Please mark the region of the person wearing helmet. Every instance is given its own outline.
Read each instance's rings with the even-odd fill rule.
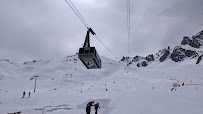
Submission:
[[[92,101],[88,103],[86,107],[86,113],[89,114],[91,113],[91,106],[95,106],[93,105],[94,101]]]
[[[99,103],[99,102],[93,106],[95,106],[95,114],[99,113],[98,112],[98,108],[100,108]]]

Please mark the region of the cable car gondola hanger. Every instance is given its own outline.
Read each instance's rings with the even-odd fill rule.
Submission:
[[[92,35],[96,35],[94,31],[90,28],[88,28],[88,29],[85,41],[83,47],[84,48],[80,48],[79,51],[78,57],[86,67],[88,69],[94,69],[101,68],[101,60],[97,52],[95,47],[90,47],[90,41],[89,36],[90,38],[89,34],[91,33]]]
[[[88,69],[101,69],[101,61],[100,57],[97,52],[95,47],[90,47],[90,37],[89,39],[90,35],[89,34],[91,33],[110,53],[115,56],[112,52],[100,39],[95,36],[96,35],[94,31],[89,26],[85,20],[74,5],[71,1],[72,0],[65,0],[66,2],[77,16],[81,21],[84,25],[85,26],[87,27],[87,33],[85,41],[83,47],[79,49],[79,52],[78,57],[86,67]]]

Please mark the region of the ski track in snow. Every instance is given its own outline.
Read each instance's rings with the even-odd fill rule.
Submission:
[[[32,114],[50,113],[51,114],[85,114],[85,109],[88,102],[93,100],[100,103],[99,114],[127,114],[131,113],[136,114],[193,114],[201,114],[203,111],[202,107],[203,107],[203,85],[177,87],[175,91],[171,91],[172,85],[175,82],[179,81],[181,85],[183,81],[185,84],[196,83],[203,84],[203,68],[202,64],[196,65],[190,61],[185,61],[181,63],[176,63],[171,61],[162,62],[164,63],[154,62],[147,67],[139,68],[134,66],[126,67],[125,63],[120,63],[103,57],[101,58],[103,62],[102,69],[96,70],[87,70],[80,61],[73,60],[78,58],[75,55],[74,56],[68,57],[61,60],[38,60],[35,62],[29,62],[25,64],[13,62],[13,63],[6,61],[0,61],[0,113],[8,113],[20,111],[25,114],[27,113]],[[34,86],[34,79],[32,79],[34,75],[38,75],[37,81],[36,92],[33,92]],[[25,98],[21,98],[23,91],[26,91]],[[31,91],[31,97],[28,99],[28,92]],[[94,112],[94,108],[92,106],[92,112]],[[169,80],[171,79],[177,79],[175,80]]]

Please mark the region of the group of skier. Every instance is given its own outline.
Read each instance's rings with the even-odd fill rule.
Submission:
[[[25,92],[24,90],[22,98],[26,97],[25,96]],[[31,92],[29,90],[29,99],[30,97]]]
[[[91,113],[91,106],[94,106],[95,108],[95,114],[99,113],[98,112],[98,108],[100,108],[98,101],[95,105],[94,102],[95,101],[92,101],[88,103],[86,109],[86,113],[89,114]]]
[[[183,87],[185,85],[184,82],[181,84],[180,83],[178,80],[177,82],[173,83],[173,88],[171,88],[171,91],[175,90],[176,92],[176,87],[180,87],[182,85]]]

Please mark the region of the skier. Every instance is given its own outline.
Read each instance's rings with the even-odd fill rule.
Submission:
[[[176,87],[180,87],[179,81],[174,83],[173,84],[173,89],[172,87],[171,91],[175,90],[176,92]]]
[[[25,92],[24,90],[22,98],[24,98],[25,94]]]
[[[91,110],[91,106],[93,106],[94,101],[92,101],[88,103],[86,107],[86,113],[89,114],[90,114]]]
[[[30,99],[30,94],[31,94],[29,90],[29,97]]]
[[[98,112],[98,108],[100,108],[99,103],[98,101],[97,104],[93,105],[95,106],[95,114],[99,113]]]

